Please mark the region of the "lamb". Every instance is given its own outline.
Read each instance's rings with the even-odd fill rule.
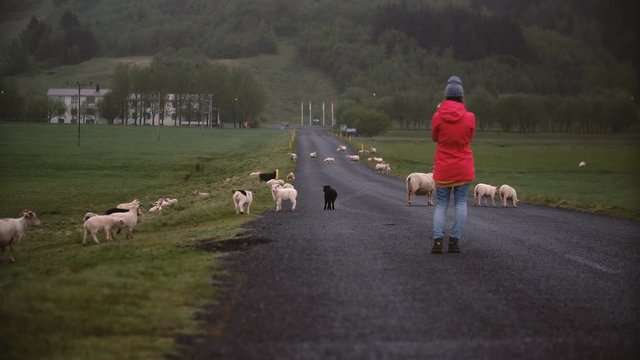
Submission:
[[[317,157],[317,152],[313,151],[315,152],[311,152],[309,156],[310,156],[310,159],[314,159],[314,161]]]
[[[370,151],[372,154],[376,154],[377,152],[377,148],[373,148],[373,146]]]
[[[507,207],[507,199],[511,199],[514,209],[517,205],[517,201],[518,202],[516,190],[512,187],[506,184],[505,184],[501,186],[500,185],[499,192],[500,197],[502,200],[502,205],[503,207]]]
[[[250,207],[253,200],[253,192],[246,190],[232,190],[233,196],[232,194],[232,199],[234,203],[236,214],[244,214],[245,212],[250,215]]]
[[[262,181],[266,182],[272,179],[276,179],[277,177],[277,171],[272,171],[274,172],[266,173],[260,173],[259,176],[260,181]]]
[[[383,158],[379,157],[373,157],[372,160],[373,161],[377,163],[382,163],[384,162]]]
[[[335,158],[331,157],[328,157],[323,160],[323,161],[328,164],[336,163],[335,162]]]
[[[82,243],[85,244],[87,239],[87,235],[91,235],[91,236],[96,244],[100,244],[100,243],[96,235],[100,230],[104,230],[106,237],[106,241],[113,241],[112,228],[119,228],[125,225],[125,220],[114,215],[95,215],[88,218],[84,223],[84,234],[83,238]]]
[[[584,161],[581,161],[578,166],[581,168],[584,167],[588,166],[586,165],[588,164]]]
[[[293,153],[288,153],[289,156],[292,161],[296,162],[297,160],[297,154]]]
[[[291,173],[288,173],[286,177],[286,181],[292,182],[290,181],[295,181],[295,174],[293,172],[289,172]]]
[[[433,173],[419,173],[415,172],[408,175],[406,179],[407,199],[408,205],[412,206],[412,200],[413,196],[418,195],[426,195],[427,199],[427,206],[433,206],[434,204],[435,182],[433,178]]]
[[[292,203],[291,211],[295,211],[297,201],[296,201],[298,193],[295,188],[285,188],[277,184],[272,187],[272,194],[276,202],[276,212],[280,211],[282,207],[282,200],[288,200]]]
[[[118,228],[127,227],[128,231],[126,238],[131,240],[133,237],[133,230],[136,225],[138,221],[138,215],[139,207],[132,207],[128,212],[124,213],[114,213],[107,216],[111,216],[115,218],[124,220],[124,223]]]
[[[258,178],[261,173],[260,171],[254,171],[249,174],[249,177],[256,178]]]
[[[347,150],[347,149],[346,145],[339,145],[337,149],[337,152],[346,152]]]
[[[204,192],[200,192],[197,188],[193,193],[194,196],[200,197],[202,198],[210,196],[210,193]]]
[[[496,206],[495,201],[495,196],[497,192],[497,188],[498,187],[482,183],[480,183],[475,186],[474,191],[474,201],[476,206],[482,206],[482,198],[486,196],[487,197],[491,197],[494,208]],[[485,199],[485,206],[488,206],[488,200]]]
[[[266,185],[271,188],[274,184],[284,185],[284,181],[279,179],[272,179],[268,181],[267,180]]]
[[[116,208],[123,209],[129,209],[134,206],[140,206],[141,204],[141,203],[138,199],[134,199],[134,200],[128,203],[122,203],[117,205]]]
[[[375,166],[375,171],[380,174],[384,173],[389,174],[391,170],[391,168],[389,164],[385,163],[377,163]]]
[[[160,211],[164,208],[175,204],[178,202],[178,199],[164,198],[159,198],[155,203],[154,201],[152,208],[149,209],[149,212],[153,212]]]
[[[21,213],[21,218],[10,218],[0,219],[0,256],[8,245],[9,246],[10,252],[10,262],[15,262],[13,247],[17,245],[25,234],[25,231],[28,226],[39,226],[41,223],[34,211],[24,209]]]
[[[359,162],[360,160],[360,159],[359,155],[347,155],[348,160],[355,162]]]

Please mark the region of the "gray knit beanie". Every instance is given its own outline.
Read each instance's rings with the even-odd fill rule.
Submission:
[[[445,97],[462,97],[464,96],[464,92],[462,84],[462,82],[459,77],[455,76],[452,76],[448,79],[444,94]]]

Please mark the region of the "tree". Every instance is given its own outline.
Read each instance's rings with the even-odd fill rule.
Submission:
[[[0,77],[0,120],[14,121],[20,119],[23,113],[25,100],[20,94],[17,86],[14,81],[8,80],[4,78]]]
[[[380,111],[360,106],[353,106],[346,110],[345,110],[341,118],[341,122],[345,123],[352,127],[356,128],[358,132],[364,136],[376,136],[384,133],[391,127],[391,123],[387,114]]]

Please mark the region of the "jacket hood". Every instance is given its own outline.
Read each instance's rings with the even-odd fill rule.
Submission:
[[[466,112],[467,112],[466,108],[464,104],[456,101],[446,100],[439,105],[438,111],[441,119],[448,122],[456,122],[461,120]]]

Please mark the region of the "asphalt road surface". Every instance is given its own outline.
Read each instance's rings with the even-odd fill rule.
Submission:
[[[321,131],[307,127],[297,131],[298,159],[295,185],[299,192],[297,211],[291,212],[287,202],[282,213],[269,212],[247,229],[255,242],[264,244],[228,255],[224,265],[229,275],[214,280],[225,292],[224,300],[204,309],[201,317],[211,325],[209,338],[183,337],[180,358],[197,359],[640,359],[640,226],[638,222],[520,203],[517,209],[470,206],[460,254],[430,254],[433,207],[426,206],[425,196],[418,197],[413,206],[407,206],[404,180],[378,174],[363,164],[348,162],[345,155],[336,152],[339,141]],[[335,211],[324,211],[322,186],[329,184],[339,192]],[[336,164],[328,165],[321,160],[328,156],[336,157]],[[318,151],[319,159],[310,161],[308,153]]]

